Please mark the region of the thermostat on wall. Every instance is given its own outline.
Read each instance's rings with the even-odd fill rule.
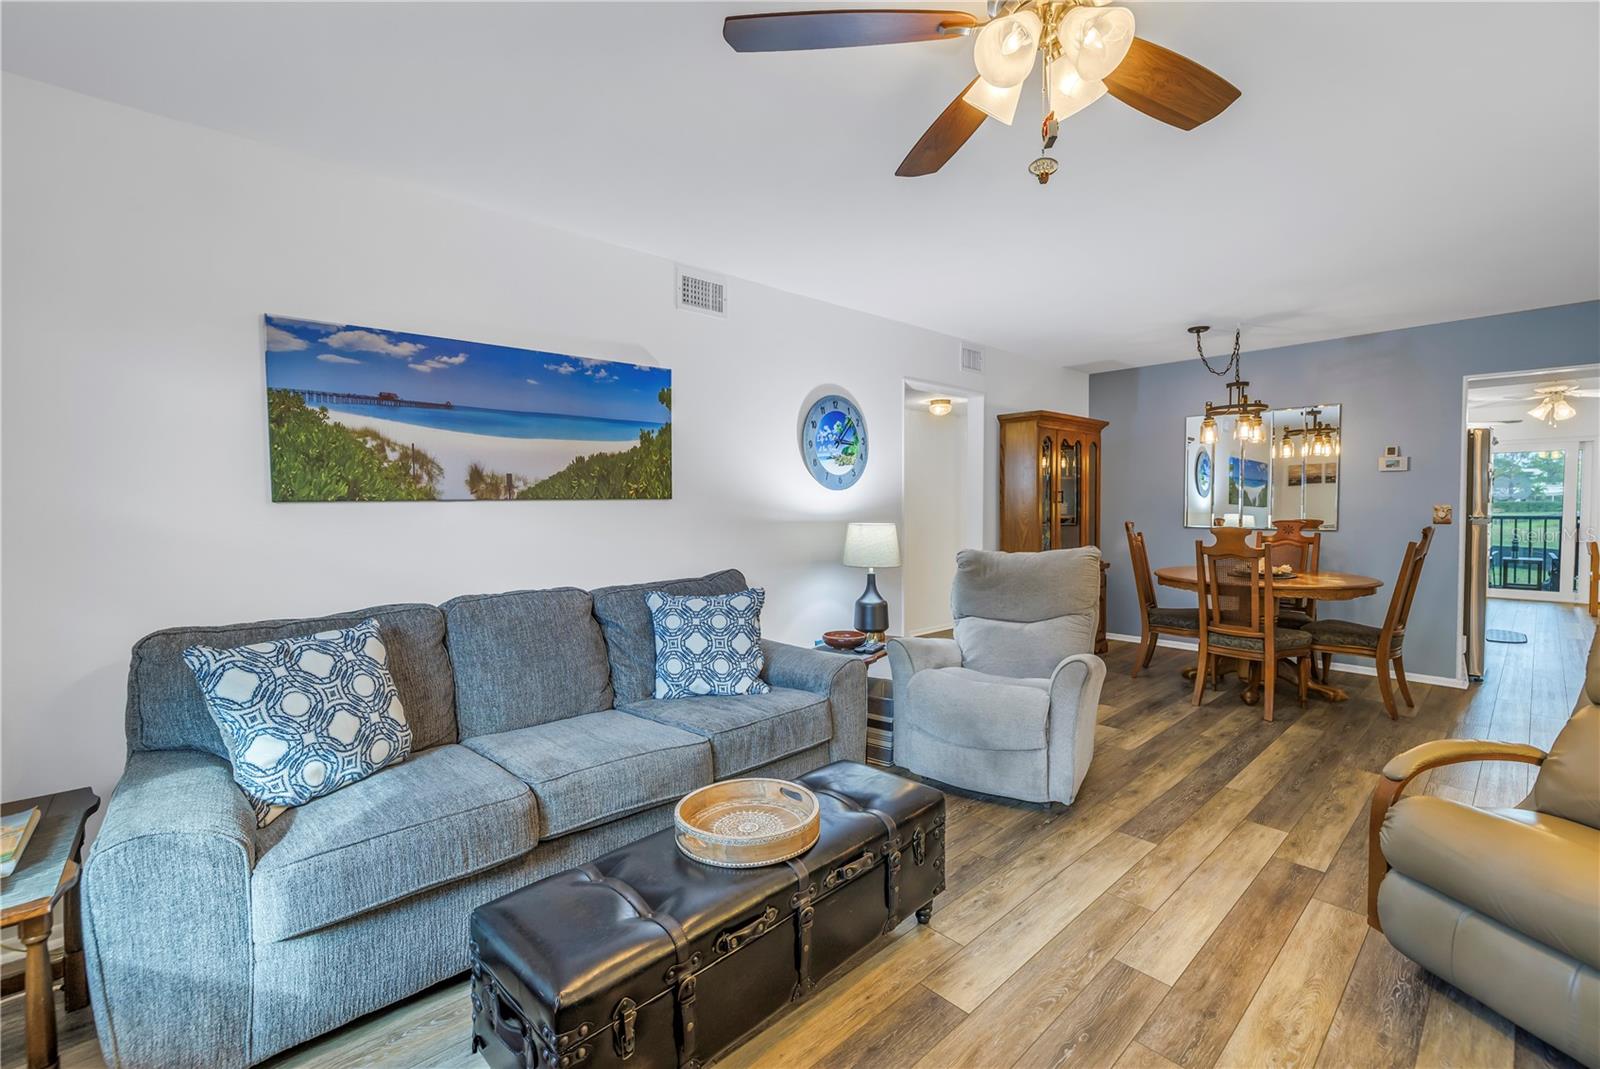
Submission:
[[[1409,470],[1409,457],[1400,455],[1400,447],[1396,445],[1386,446],[1383,455],[1378,458],[1378,471],[1383,472],[1401,472]]]

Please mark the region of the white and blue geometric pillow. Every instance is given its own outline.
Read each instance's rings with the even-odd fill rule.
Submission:
[[[645,599],[652,615],[656,647],[655,699],[669,699],[703,695],[734,695],[767,693],[771,688],[759,677],[765,663],[760,641],[760,614],[765,594],[760,587],[726,595],[673,595],[655,591],[648,592]]]
[[[297,806],[362,779],[410,754],[412,734],[386,662],[387,654],[374,619],[349,628],[227,649],[198,646],[185,649],[184,660],[195,676],[229,752],[235,780],[255,808],[258,826],[265,827],[288,807]]]

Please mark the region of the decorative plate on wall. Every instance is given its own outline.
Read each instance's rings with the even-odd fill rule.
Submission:
[[[1193,479],[1196,495],[1202,498],[1210,497],[1212,486],[1211,456],[1208,450],[1201,450],[1197,455],[1194,468]]]
[[[831,490],[841,490],[854,485],[864,471],[868,457],[868,436],[864,418],[853,402],[843,396],[831,394],[819,398],[806,413],[801,428],[801,454],[810,474],[821,485]]]

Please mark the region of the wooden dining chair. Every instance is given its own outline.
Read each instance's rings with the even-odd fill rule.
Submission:
[[[1313,637],[1313,652],[1320,655],[1322,678],[1326,681],[1334,654],[1373,658],[1385,708],[1391,719],[1398,719],[1398,710],[1393,697],[1390,675],[1391,669],[1407,707],[1416,707],[1404,675],[1402,650],[1406,624],[1435,529],[1430,525],[1422,530],[1419,540],[1408,543],[1383,624],[1379,627],[1353,621],[1333,619],[1315,620],[1303,626],[1302,630]]]
[[[1141,619],[1141,656],[1136,659],[1130,674],[1135,677],[1151,662],[1159,634],[1164,634],[1196,639],[1199,634],[1199,609],[1163,608],[1158,605],[1152,573],[1143,534],[1135,530],[1133,521],[1124,521],[1129,546],[1131,566],[1136,585]]]
[[[1199,706],[1213,658],[1226,658],[1251,663],[1253,677],[1258,671],[1262,692],[1263,720],[1272,721],[1278,662],[1288,659],[1297,662],[1299,704],[1304,705],[1308,689],[1312,637],[1307,631],[1277,626],[1270,609],[1276,605],[1268,548],[1251,545],[1249,529],[1221,528],[1213,530],[1214,542],[1209,545],[1196,541],[1196,572],[1203,625],[1199,635],[1199,652],[1192,703]]]
[[[1257,545],[1267,548],[1269,562],[1273,567],[1288,564],[1300,575],[1316,574],[1320,569],[1321,531],[1304,527],[1297,522],[1277,526],[1272,531],[1262,531],[1257,538]],[[1278,602],[1278,623],[1286,627],[1301,627],[1316,618],[1316,600],[1311,598],[1280,598]]]

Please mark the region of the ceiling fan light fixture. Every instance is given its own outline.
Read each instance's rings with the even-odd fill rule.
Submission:
[[[1088,81],[1082,78],[1071,63],[1057,62],[1050,65],[1050,108],[1058,122],[1082,110],[1106,94],[1107,88],[1103,81]]]
[[[1554,408],[1554,403],[1549,396],[1543,398],[1537,406],[1526,413],[1535,419],[1546,420],[1550,416]]]
[[[1012,122],[1024,87],[1020,83],[1009,88],[995,87],[980,76],[962,97],[965,102],[991,118],[1009,126]]]
[[[1102,81],[1114,71],[1127,55],[1135,36],[1135,19],[1131,10],[1121,7],[1076,6],[1062,20],[1058,33],[1063,58],[1087,81]]]
[[[990,21],[979,33],[974,47],[974,61],[979,74],[985,82],[998,89],[1008,89],[1025,81],[1032,70],[1039,48],[1042,26],[1039,16],[1032,11],[1025,10]]]
[[[1555,420],[1562,421],[1575,417],[1577,413],[1575,408],[1563,396],[1555,401],[1552,413]]]

